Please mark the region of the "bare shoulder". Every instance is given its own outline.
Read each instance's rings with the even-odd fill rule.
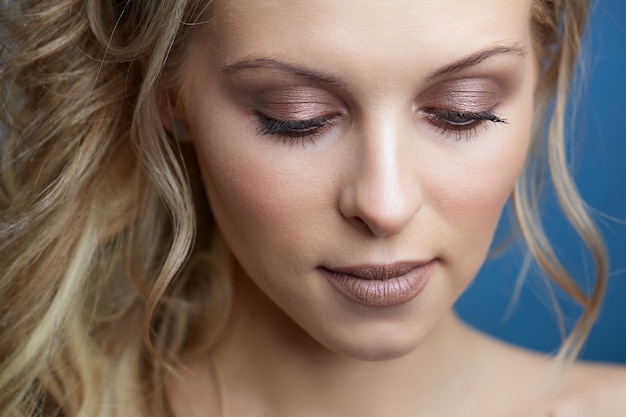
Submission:
[[[489,405],[493,411],[482,415],[488,415],[514,417],[626,417],[626,365],[579,362],[567,366],[555,385],[551,377],[555,364],[555,358],[546,354],[532,351],[505,343],[477,333],[476,342],[484,356],[481,362],[484,378],[486,391],[485,398],[489,398]]]
[[[496,378],[499,388],[495,388],[511,411],[497,414],[518,417],[626,417],[626,365],[577,362],[569,367],[553,389],[543,390],[551,385],[549,376],[555,359],[549,356],[506,345],[497,345],[491,353],[491,358],[496,361],[497,367],[502,373],[509,376],[505,379]],[[512,380],[509,375],[517,375]]]
[[[626,367],[617,365],[582,363],[576,363],[570,371],[561,389],[547,399],[531,417],[622,417],[626,416]]]
[[[621,407],[622,415],[626,417],[626,366],[614,364],[577,363],[572,371],[569,392],[573,397],[584,397],[587,392],[587,397],[591,400],[595,398],[612,403]]]

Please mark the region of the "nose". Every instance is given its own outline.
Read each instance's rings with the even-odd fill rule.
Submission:
[[[397,234],[404,230],[421,208],[423,203],[423,198],[418,179],[416,163],[410,144],[410,138],[393,128],[386,131],[360,138],[349,178],[341,192],[339,207],[342,216],[355,227],[377,237],[385,237]]]

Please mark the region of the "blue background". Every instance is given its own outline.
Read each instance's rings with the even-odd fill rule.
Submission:
[[[580,192],[592,208],[609,251],[611,275],[604,304],[599,318],[582,353],[583,359],[626,363],[626,0],[595,0],[592,7],[589,30],[585,42],[581,76],[583,81],[576,113],[572,150],[574,157],[572,166]],[[514,297],[518,276],[523,260],[523,253],[518,247],[512,246],[487,262],[472,285],[457,304],[457,310],[463,319],[474,326],[507,341],[545,352],[553,352],[559,347],[561,339],[555,313],[542,277],[535,269],[531,269],[521,288],[518,298]],[[553,199],[548,197],[543,217],[547,232],[559,255],[563,255],[569,271],[580,277],[591,270],[578,242],[557,210]],[[580,310],[570,303],[565,303],[566,324],[571,326]],[[506,235],[507,219],[504,215],[497,236]],[[584,278],[579,283],[585,286]]]

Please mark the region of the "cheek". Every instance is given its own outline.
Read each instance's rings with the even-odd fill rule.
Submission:
[[[222,148],[218,150],[216,146],[207,146],[198,148],[198,154],[206,191],[215,217],[226,238],[232,235],[243,237],[244,234],[248,239],[271,239],[271,230],[263,226],[269,224],[278,224],[274,221],[297,200],[281,195],[281,178],[276,172],[261,165],[253,158],[246,158],[246,154]],[[211,158],[212,154],[219,154],[221,158]]]
[[[273,152],[273,146],[255,146],[254,142],[260,142],[265,139],[253,138],[240,139],[224,132],[213,132],[210,139],[206,137],[198,141],[197,150],[204,183],[214,216],[221,231],[230,248],[246,270],[274,270],[280,264],[282,269],[288,268],[293,274],[305,260],[304,242],[297,237],[303,234],[312,239],[325,228],[317,215],[322,212],[323,199],[306,178],[294,169],[295,164],[282,159],[280,152]],[[290,258],[296,260],[292,265],[282,265],[282,258]],[[295,253],[301,256],[288,256]]]
[[[480,224],[495,222],[503,206],[510,195],[517,179],[524,161],[525,149],[523,148],[513,152],[498,152],[494,158],[472,161],[471,165],[460,166],[455,175],[460,178],[456,180],[457,185],[447,191],[450,201],[457,203],[444,208],[450,219],[465,219],[469,224],[476,223],[476,227],[480,228]]]
[[[434,196],[432,203],[438,216],[446,226],[441,234],[449,244],[445,251],[449,259],[454,259],[453,268],[458,268],[458,273],[470,280],[483,263],[488,251],[503,208],[511,193],[525,161],[530,133],[525,129],[500,137],[497,144],[489,147],[477,146],[477,151],[472,157],[451,165],[430,185],[439,189],[430,193]]]

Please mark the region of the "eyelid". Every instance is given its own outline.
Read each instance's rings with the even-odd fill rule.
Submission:
[[[444,108],[454,110],[460,112],[472,112],[490,110],[497,106],[504,96],[503,86],[495,80],[485,77],[454,79],[435,84],[418,95],[416,103],[418,107]]]
[[[281,120],[309,120],[323,116],[327,116],[335,114],[341,114],[345,112],[345,107],[340,99],[333,94],[323,89],[306,86],[302,86],[290,87],[272,88],[259,91],[254,91],[249,94],[248,104],[249,108],[270,118]]]

